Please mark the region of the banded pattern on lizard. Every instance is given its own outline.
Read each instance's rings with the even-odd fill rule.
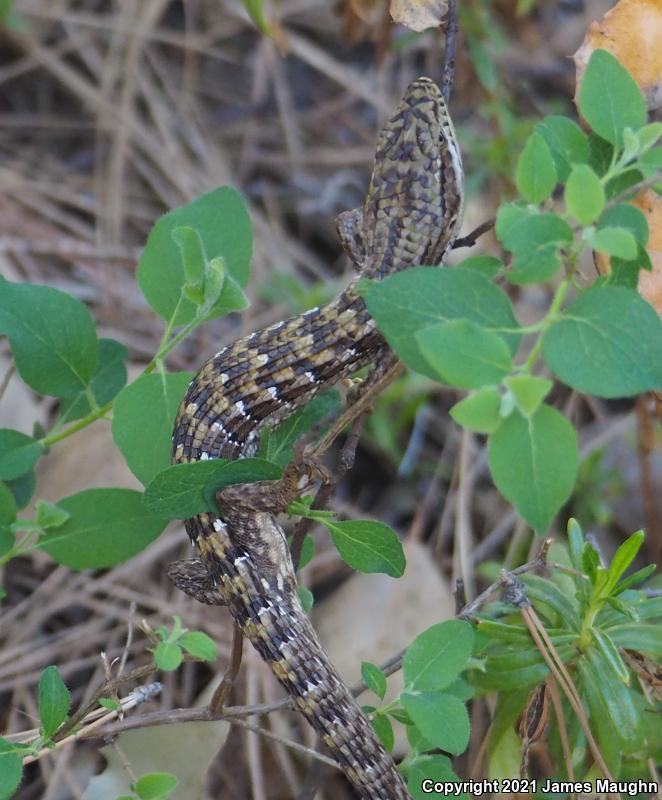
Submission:
[[[188,573],[180,561],[171,572],[172,579],[186,591],[209,602],[225,604],[239,627],[266,661],[295,704],[320,735],[362,799],[399,800],[409,797],[403,780],[360,709],[328,659],[296,595],[296,578],[284,533],[274,518],[313,478],[303,465],[291,464],[281,480],[226,487],[217,496],[219,514],[205,513],[186,521],[186,529],[202,560]],[[173,436],[173,460],[177,463],[218,458],[242,458],[255,452],[260,427],[275,424],[333,384],[371,362],[378,366],[392,355],[355,289],[355,280],[334,301],[236,341],[209,360],[193,380],[179,410]],[[363,208],[339,215],[337,230],[361,277],[381,278],[413,264],[438,265],[457,234],[462,212],[462,165],[452,125],[438,87],[425,77],[411,83],[398,109],[380,133],[371,181]]]

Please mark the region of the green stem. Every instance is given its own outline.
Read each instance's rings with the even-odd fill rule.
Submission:
[[[0,567],[4,566],[8,561],[37,549],[39,539],[44,530],[39,529],[30,531],[21,539],[15,542],[11,549],[0,558]]]
[[[38,441],[44,446],[48,447],[62,440],[67,438],[103,416],[112,409],[113,403],[111,401],[93,411],[70,426],[56,433],[51,433]]]
[[[544,335],[547,329],[553,324],[571,285],[570,280],[566,278],[561,281],[557,288],[549,310],[540,327],[540,332],[526,361],[522,366],[522,371],[527,373],[531,371],[539,356]]]

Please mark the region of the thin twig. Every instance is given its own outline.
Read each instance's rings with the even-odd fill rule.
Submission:
[[[451,249],[454,249],[466,247],[473,247],[481,236],[493,228],[495,224],[495,218],[491,218],[482,223],[465,236],[455,239]]]
[[[222,711],[224,703],[233,686],[241,665],[243,649],[243,634],[240,628],[235,623],[233,626],[233,635],[231,653],[231,657],[222,679],[214,693],[209,704],[210,713],[216,718],[222,716]]]
[[[446,41],[442,83],[442,94],[444,101],[448,104],[452,90],[454,77],[456,46],[456,41],[458,29],[457,19],[456,0],[449,0],[448,5]]]
[[[366,408],[361,416],[357,417],[352,424],[352,428],[339,454],[331,480],[322,484],[319,488],[311,506],[311,510],[320,510],[326,508],[337,486],[348,471],[352,469],[355,458],[355,453],[368,410]],[[301,518],[295,527],[292,538],[291,553],[295,569],[298,565],[305,536],[315,524],[315,520],[308,518]]]

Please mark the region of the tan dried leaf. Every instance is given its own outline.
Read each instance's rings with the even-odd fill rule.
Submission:
[[[662,198],[650,189],[633,198],[632,203],[643,213],[647,220],[649,228],[649,240],[646,248],[652,264],[652,271],[640,270],[638,278],[638,289],[643,298],[654,307],[662,320]],[[606,274],[610,271],[609,257],[602,253],[595,253],[595,262],[600,273]]]
[[[440,25],[448,7],[447,0],[391,0],[390,7],[390,12],[394,21],[417,32]]]
[[[662,2],[658,0],[620,0],[601,20],[592,22],[582,44],[574,55],[578,85],[592,52],[597,49],[605,49],[612,53],[628,70],[644,94],[649,110],[662,106],[662,49],[659,44],[662,39]]]

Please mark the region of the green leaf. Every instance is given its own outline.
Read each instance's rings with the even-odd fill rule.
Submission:
[[[419,635],[408,648],[403,659],[403,671],[405,684],[408,689],[422,691],[443,689],[451,684],[457,677],[465,666],[472,652],[474,639],[472,628],[468,623],[460,620],[449,620],[432,626]]]
[[[543,608],[539,609],[540,613],[557,625],[562,625],[568,629],[573,630],[579,627],[580,621],[580,611],[577,599],[574,595],[568,592],[565,586],[562,588],[553,581],[534,575],[523,575],[522,580],[526,587],[529,598],[539,604],[543,604],[551,609],[552,613]]]
[[[280,467],[262,459],[246,458],[235,461],[216,459],[173,465],[158,473],[145,489],[144,500],[145,507],[155,514],[168,519],[185,519],[200,513],[217,510],[215,494],[227,485],[245,483],[261,480],[278,480],[282,474]]]
[[[611,595],[606,598],[606,601],[611,608],[615,610],[621,615],[638,623],[639,619],[636,611],[632,605],[622,601],[616,596]]]
[[[99,705],[108,710],[113,711],[120,711],[122,707],[120,702],[114,699],[110,698],[105,698],[103,697],[98,699]]]
[[[621,682],[627,685],[630,683],[630,679],[629,672],[609,634],[597,628],[593,628],[593,637],[598,649],[605,661]]]
[[[662,387],[662,323],[652,307],[634,291],[618,286],[596,286],[581,293],[567,309],[558,322],[550,326],[543,337],[542,351],[549,368],[565,383],[575,389],[601,397],[623,397]]]
[[[458,755],[464,751],[468,745],[470,730],[469,719],[465,705],[454,695],[437,692],[402,692],[401,701],[414,723],[426,740],[441,749],[454,755]]]
[[[596,686],[585,659],[581,659],[579,665],[579,683],[586,701],[590,715],[590,724],[606,762],[612,774],[619,774],[621,769],[622,749],[619,732],[611,729],[613,725],[603,699]]]
[[[546,531],[554,516],[569,497],[574,485],[578,466],[577,439],[575,431],[567,420],[554,409],[542,404],[531,417],[526,418],[517,413],[512,413],[488,439],[488,458],[491,472],[495,483],[500,492],[514,505],[521,516],[541,533]]]
[[[641,128],[646,122],[646,108],[643,96],[630,74],[612,54],[599,48],[592,53],[579,87],[578,100],[580,113],[598,135],[615,145],[622,145],[624,128],[629,127],[635,130]]]
[[[569,554],[573,568],[579,571],[583,570],[583,555],[585,543],[582,530],[577,520],[571,518],[568,523],[567,530],[568,536]]]
[[[627,260],[634,259],[637,255],[637,243],[635,238],[629,231],[622,228],[608,227],[598,229],[594,232],[590,239],[591,246],[596,250]]]
[[[174,671],[179,667],[183,659],[182,649],[176,644],[169,642],[160,642],[157,646],[154,653],[154,659],[158,668],[165,671]]]
[[[524,417],[529,417],[537,410],[544,399],[551,390],[553,382],[547,379],[537,377],[530,375],[515,375],[505,378],[504,383],[512,393],[516,406]]]
[[[182,225],[171,230],[171,237],[179,251],[186,280],[188,285],[203,284],[207,265],[207,258],[203,241],[195,228],[187,225]],[[201,292],[200,303],[204,297]]]
[[[70,514],[57,505],[43,500],[38,500],[35,505],[36,515],[36,521],[39,527],[43,529],[59,527],[70,518]]]
[[[600,180],[594,171],[586,164],[580,164],[574,166],[567,180],[564,195],[568,210],[582,225],[588,225],[598,218],[605,206],[605,192]]]
[[[541,122],[537,124],[535,130],[544,138],[550,149],[560,181],[565,182],[573,165],[587,163],[589,158],[589,145],[587,136],[576,123],[566,117],[553,115],[547,117]]]
[[[321,520],[327,528],[340,557],[352,568],[365,573],[381,572],[394,577],[400,577],[404,572],[406,562],[401,543],[391,528],[383,523],[369,520],[353,520],[343,521]]]
[[[590,680],[606,708],[617,736],[623,741],[627,741],[629,745],[637,747],[641,745],[641,721],[629,690],[622,682],[601,653],[595,648],[589,647],[584,658],[579,658],[580,672],[585,680]]]
[[[655,147],[643,154],[639,159],[636,165],[638,170],[642,173],[643,177],[647,179],[653,177],[662,167],[662,147]]]
[[[0,752],[0,800],[9,800],[21,783],[23,771],[22,760],[22,755],[18,752],[13,752]],[[0,740],[0,745],[6,740]]]
[[[300,601],[305,612],[308,613],[312,608],[314,604],[314,597],[311,591],[306,587],[302,585],[297,585],[297,593],[299,597]]]
[[[597,226],[599,230],[605,228],[623,228],[629,231],[640,245],[644,246],[648,243],[649,235],[649,228],[646,218],[640,209],[628,203],[621,203],[607,210],[601,215]]]
[[[11,480],[5,481],[4,485],[8,487],[13,496],[18,509],[22,509],[26,507],[30,501],[34,492],[36,484],[36,476],[33,468],[19,478]]]
[[[138,779],[132,788],[141,800],[160,800],[170,794],[179,781],[175,775],[165,772],[156,772],[145,775]]]
[[[459,268],[471,269],[478,272],[489,279],[493,279],[504,266],[501,260],[493,256],[482,255],[478,256],[471,256],[466,258],[454,267]]]
[[[437,783],[448,784],[449,790],[455,792],[455,786],[461,781],[453,771],[449,758],[442,755],[417,757],[407,768],[407,786],[413,800],[428,800],[434,796],[430,792],[428,787]],[[454,796],[461,800],[468,800],[469,796],[464,792]]]
[[[387,716],[380,714],[378,714],[370,721],[377,735],[387,752],[392,752],[394,745],[394,734],[391,722]]]
[[[341,402],[339,393],[334,389],[314,398],[301,409],[290,416],[274,429],[269,431],[264,456],[268,460],[284,468],[294,457],[293,445],[301,436],[340,408]]]
[[[63,681],[56,666],[49,666],[41,673],[38,690],[39,715],[41,723],[42,735],[46,738],[50,738],[67,718],[71,703],[70,693]]]
[[[609,593],[616,585],[624,573],[629,567],[635,558],[645,539],[644,531],[640,530],[630,536],[619,546],[612,559],[608,569],[609,577],[608,589]]]
[[[573,237],[572,230],[566,221],[557,215],[549,212],[523,214],[510,225],[498,232],[500,240],[505,248],[515,253],[526,250],[531,247],[542,248],[548,245],[558,245],[570,243]]]
[[[196,316],[196,305],[188,299],[179,300],[187,280],[179,251],[173,246],[172,233],[177,227],[193,227],[199,235],[207,257],[211,259],[222,256],[227,266],[228,276],[234,279],[234,288],[231,281],[227,281],[209,316],[216,316],[243,308],[244,301],[237,298],[236,289],[246,286],[252,249],[252,234],[250,221],[242,197],[232,187],[222,187],[200,197],[188,204],[165,215],[158,220],[151,232],[139,262],[137,276],[140,287],[148,302],[156,313],[168,320],[176,313],[174,324],[179,325],[191,322]]]
[[[515,178],[517,187],[520,193],[528,202],[539,203],[548,198],[553,190],[557,182],[557,173],[553,159],[545,139],[539,134],[534,131],[530,136],[518,160]]]
[[[4,526],[9,525],[16,520],[17,508],[14,497],[9,487],[4,483],[0,482],[0,526]]]
[[[228,284],[234,284],[231,290],[232,297],[238,296],[238,308],[244,308],[248,305],[248,301],[240,287],[227,273],[225,261],[222,257],[216,257],[209,262],[206,268],[203,296],[203,300],[198,312],[199,316],[206,319],[213,315],[213,309],[223,290],[227,279]]]
[[[365,297],[368,308],[388,342],[408,365],[417,371],[434,378],[435,374],[422,356],[414,337],[417,332],[441,322],[463,319],[473,322],[488,330],[498,333],[505,327],[509,331],[502,334],[512,353],[516,351],[520,336],[511,303],[505,293],[482,275],[473,270],[438,270],[425,267],[413,267],[381,280],[359,284],[359,292]]]
[[[316,548],[315,540],[308,534],[306,534],[303,541],[298,562],[297,569],[302,570],[311,561],[314,556]]]
[[[643,581],[656,571],[656,564],[651,564],[638,570],[631,574],[625,579],[618,584],[614,591],[615,594],[619,594],[633,586],[635,586]]]
[[[520,284],[545,281],[554,275],[560,266],[559,248],[573,240],[572,230],[562,218],[552,213],[529,214],[509,227],[501,239],[505,248],[513,252],[515,257],[511,269],[506,276],[511,283]]]
[[[495,225],[495,232],[498,240],[502,242],[506,241],[512,228],[521,221],[532,217],[540,212],[520,202],[513,202],[511,203],[502,203],[498,208]]]
[[[502,420],[499,412],[501,404],[501,394],[495,386],[485,386],[460,401],[450,409],[450,415],[460,426],[479,433],[491,433],[498,428]]]
[[[125,561],[142,550],[161,533],[168,521],[153,515],[143,505],[141,493],[127,489],[98,488],[83,491],[58,501],[58,507],[70,515],[69,519],[57,528],[46,531],[39,541],[39,547],[59,563],[76,570],[110,567]]]
[[[639,152],[642,153],[650,149],[659,139],[662,134],[662,123],[658,122],[652,122],[643,126],[636,134],[639,147]]]
[[[113,339],[101,338],[98,343],[98,357],[96,369],[90,383],[89,388],[98,406],[102,406],[111,401],[125,385],[127,380],[127,372],[125,363],[128,353],[127,347]],[[61,420],[70,421],[84,417],[92,411],[86,391],[81,391],[76,396],[64,398],[60,404],[60,410]]]
[[[611,626],[608,630],[609,635],[615,647],[622,649],[636,650],[658,659],[662,656],[662,637],[659,624],[646,624],[639,622],[635,622]]]
[[[189,631],[180,636],[177,642],[186,652],[195,657],[207,661],[215,661],[218,657],[218,653],[216,644],[209,636],[202,632],[196,631]]]
[[[63,397],[75,394],[88,385],[96,369],[98,345],[94,322],[85,305],[64,292],[45,286],[11,283],[0,277],[0,333],[8,335],[17,369],[25,383],[41,394]]]
[[[30,470],[46,449],[37,441],[31,437],[12,429],[0,429],[0,479],[9,480],[21,477]]]
[[[383,700],[386,693],[387,686],[386,677],[380,668],[371,662],[364,661],[361,665],[361,672],[363,680],[371,691]]]
[[[241,0],[249,15],[259,30],[265,35],[269,35],[270,31],[270,27],[265,15],[263,5],[263,0]]]
[[[460,388],[471,389],[499,382],[511,369],[512,363],[508,347],[501,337],[469,320],[454,320],[432,326],[416,333],[415,337],[423,356],[439,380]]]
[[[193,373],[168,373],[164,375],[143,375],[122,390],[115,400],[112,427],[112,434],[116,445],[122,453],[134,475],[145,485],[170,464],[171,458],[173,425],[178,408],[192,378]]]

